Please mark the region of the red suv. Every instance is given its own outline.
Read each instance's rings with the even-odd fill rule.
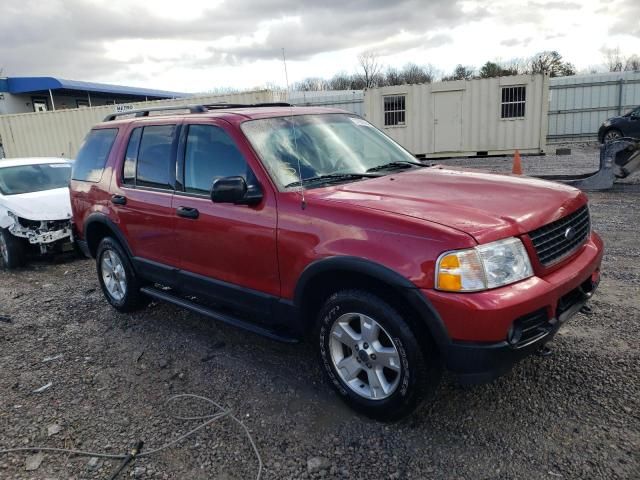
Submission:
[[[465,384],[491,380],[549,341],[563,323],[584,305],[598,284],[603,243],[591,227],[586,195],[574,188],[524,177],[498,175],[425,165],[362,118],[337,110],[261,104],[190,106],[187,111],[127,111],[128,118],[111,115],[89,133],[74,165],[70,191],[77,239],[86,254],[96,258],[99,280],[107,300],[118,310],[127,312],[145,305],[151,298],[168,301],[215,319],[288,343],[309,337],[317,348],[322,367],[340,396],[358,410],[376,418],[393,419],[410,413],[435,387],[445,367]]]

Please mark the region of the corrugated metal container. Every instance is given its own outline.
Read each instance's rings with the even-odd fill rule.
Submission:
[[[187,98],[134,103],[123,105],[110,105],[97,107],[21,114],[4,115],[0,116],[0,138],[7,158],[38,156],[60,156],[74,158],[86,134],[94,125],[102,121],[106,115],[127,107],[133,109],[179,105],[221,103],[254,103],[283,101],[284,93],[264,90],[237,94],[197,96]]]
[[[291,93],[288,98],[290,103],[301,106],[318,106],[332,108],[342,109],[356,114],[362,117],[363,113],[364,92],[361,90],[337,90],[333,91],[296,91]]]
[[[367,119],[413,153],[420,156],[435,157],[512,153],[517,148],[523,153],[544,153],[547,131],[548,93],[548,79],[546,75],[516,76],[385,87],[365,90],[364,112]]]
[[[549,141],[588,140],[596,138],[598,129],[603,121],[610,117],[622,114],[636,106],[640,105],[640,72],[619,72],[551,78],[549,84]]]

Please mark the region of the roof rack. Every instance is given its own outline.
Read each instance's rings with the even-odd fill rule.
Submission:
[[[266,103],[244,104],[218,103],[195,105],[181,105],[161,107],[154,107],[113,113],[106,116],[103,121],[106,122],[112,121],[121,116],[132,115],[136,117],[148,117],[150,112],[184,110],[189,110],[190,114],[206,113],[211,110],[222,109],[249,108],[260,107],[291,107],[291,104],[284,102],[264,102]]]
[[[283,102],[263,102],[265,103],[245,104],[240,104],[218,103],[206,104],[200,105],[208,109],[217,109],[240,108],[267,107],[289,107],[293,106],[289,103]]]

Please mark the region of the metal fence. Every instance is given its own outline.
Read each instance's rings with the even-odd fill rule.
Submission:
[[[318,106],[330,108],[334,108],[346,110],[361,116],[363,115],[364,92],[361,90],[338,90],[334,91],[295,91],[290,93],[288,97],[291,104],[302,106]]]
[[[640,71],[633,72],[619,72],[554,78],[550,79],[548,123],[548,143],[559,142],[589,140],[596,139],[598,129],[602,122],[610,117],[622,114],[636,106],[640,105]]]

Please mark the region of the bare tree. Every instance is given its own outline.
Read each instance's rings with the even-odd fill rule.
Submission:
[[[408,63],[402,68],[401,75],[402,83],[408,84],[431,83],[434,76],[433,69],[430,65],[424,66],[420,66],[414,63]]]
[[[619,72],[623,70],[624,65],[624,61],[622,56],[620,53],[619,47],[614,48],[605,50],[605,62],[609,72]]]
[[[636,71],[640,70],[640,56],[634,54],[629,56],[625,59],[625,63],[624,70],[627,71]]]
[[[509,72],[509,75],[519,75],[527,73],[527,60],[522,58],[514,58],[504,62],[500,64],[505,71]]]
[[[366,88],[371,88],[376,86],[382,71],[382,65],[379,60],[378,54],[371,51],[365,51],[358,55],[358,62],[360,66],[363,82]]]
[[[303,91],[322,91],[328,89],[328,83],[325,79],[318,77],[308,77],[294,84],[294,90]]]
[[[362,90],[366,88],[367,88],[365,82],[364,76],[360,74],[355,74],[352,78],[352,84],[351,88],[355,90]]]
[[[328,82],[328,88],[332,90],[346,90],[353,89],[353,77],[345,72],[339,72],[332,77]]]
[[[395,67],[388,67],[384,73],[382,81],[380,83],[385,86],[399,85],[403,83],[402,73]]]

